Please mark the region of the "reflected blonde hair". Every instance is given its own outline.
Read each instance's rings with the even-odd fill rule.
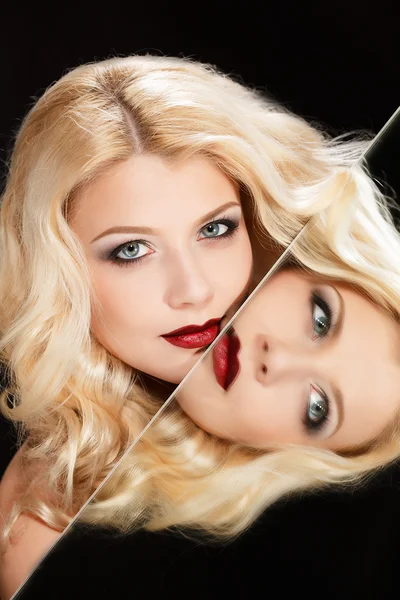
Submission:
[[[0,399],[2,415],[16,423],[25,442],[20,450],[25,482],[2,535],[5,541],[22,510],[37,516],[50,526],[62,530],[128,449],[140,427],[144,427],[161,403],[145,392],[134,370],[112,355],[94,339],[90,329],[92,303],[96,301],[83,249],[70,227],[79,193],[89,182],[115,164],[139,154],[155,154],[173,162],[200,155],[209,159],[240,186],[243,202],[252,214],[253,245],[273,244],[284,249],[311,217],[314,225],[297,243],[293,254],[303,266],[321,275],[356,284],[385,310],[397,315],[400,296],[400,243],[385,200],[361,164],[357,164],[369,142],[334,139],[282,107],[213,68],[185,59],[145,56],[135,56],[79,66],[50,87],[30,111],[17,136],[1,207],[0,252],[0,354],[10,380]],[[214,438],[197,428],[173,403],[128,456],[85,511],[85,520],[126,531],[142,523],[153,529],[173,525],[193,525],[218,535],[234,535],[250,524],[263,508],[284,494],[329,482],[352,481],[399,455],[398,425],[382,442],[358,456],[341,456],[315,449],[284,448],[265,454]]]

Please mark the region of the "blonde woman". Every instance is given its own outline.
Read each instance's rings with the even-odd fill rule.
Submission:
[[[4,542],[19,523],[27,527],[3,555],[3,579],[8,590],[23,578],[111,470],[165,398],[166,391],[151,392],[143,374],[174,383],[180,381],[218,331],[222,318],[247,290],[250,275],[257,281],[313,214],[320,214],[312,230],[301,239],[294,256],[315,271],[358,283],[386,308],[397,309],[398,275],[392,261],[400,246],[383,200],[361,166],[353,167],[368,143],[334,140],[260,95],[207,66],[186,60],[146,56],[116,59],[78,67],[51,87],[28,114],[17,138],[1,208],[0,319],[2,357],[11,381],[2,398],[2,413],[22,426],[24,443],[11,464],[0,487]],[[193,499],[182,506],[173,499],[188,478],[188,464],[174,467],[175,451],[184,458],[187,446],[199,444],[198,459],[208,456],[211,473],[223,465],[228,478],[233,466],[250,461],[250,472],[259,471],[255,455],[207,435],[179,412],[160,420],[161,434],[156,427],[131,460],[144,461],[103,489],[88,515],[90,521],[130,528],[149,506],[152,526],[189,521],[216,531],[234,532],[229,485],[223,496],[214,495],[213,481],[193,464]],[[181,327],[194,324],[209,330],[196,348],[183,348],[170,340]],[[114,220],[114,210],[118,225],[141,229],[106,246],[98,238]],[[171,324],[170,313],[189,306],[197,318]],[[126,262],[141,258],[140,264],[126,270],[110,264],[111,258]],[[206,240],[208,232],[217,238],[226,233],[232,221],[239,233],[223,240]],[[181,230],[171,217],[178,208],[186,211]],[[145,209],[148,198],[154,220],[162,213],[156,233]],[[258,494],[250,515],[266,504],[265,496]],[[147,497],[156,486],[157,518]],[[245,526],[252,518],[246,510],[236,527]],[[168,307],[166,323],[158,321],[158,310]],[[245,498],[251,498],[245,484],[235,489]],[[172,434],[177,450],[168,439],[168,457],[162,443]],[[164,271],[162,265],[169,270],[168,278],[154,284]],[[143,467],[145,475],[140,486],[135,476]],[[174,284],[184,272],[184,287]],[[135,213],[136,199],[144,212]]]

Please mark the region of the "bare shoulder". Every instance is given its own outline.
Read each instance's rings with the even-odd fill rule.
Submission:
[[[29,575],[40,560],[58,539],[62,535],[32,516],[23,514],[18,519],[13,529],[16,536],[8,545],[6,551],[0,558],[0,600],[8,600]],[[18,495],[18,484],[23,476],[21,465],[21,454],[19,450],[9,465],[0,483],[0,532],[2,531],[6,520]]]

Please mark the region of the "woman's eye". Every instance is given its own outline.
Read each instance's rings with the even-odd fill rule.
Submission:
[[[328,304],[321,298],[315,295],[314,295],[312,300],[313,312],[313,331],[316,337],[321,338],[328,334],[331,327],[332,316],[332,312]]]
[[[200,235],[200,239],[208,239],[219,238],[224,237],[225,238],[233,235],[239,226],[239,222],[231,219],[221,219],[218,221],[214,221],[209,223],[202,228],[199,233]]]
[[[132,241],[118,248],[112,253],[110,257],[111,261],[121,264],[127,264],[137,262],[148,254],[152,254],[153,252],[148,246],[147,244],[141,241]]]
[[[309,400],[306,413],[306,426],[308,431],[313,431],[321,429],[327,420],[329,413],[329,401],[327,397],[311,386],[311,391],[309,396]]]
[[[204,237],[212,238],[213,237],[218,237],[226,233],[229,229],[227,225],[222,223],[215,222],[207,225],[201,230],[201,233],[203,233]]]

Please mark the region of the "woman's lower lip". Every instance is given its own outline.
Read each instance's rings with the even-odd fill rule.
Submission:
[[[203,330],[197,332],[177,335],[169,336],[162,336],[166,341],[175,346],[187,349],[196,349],[201,348],[210,344],[215,340],[219,332],[219,324],[215,324]]]

